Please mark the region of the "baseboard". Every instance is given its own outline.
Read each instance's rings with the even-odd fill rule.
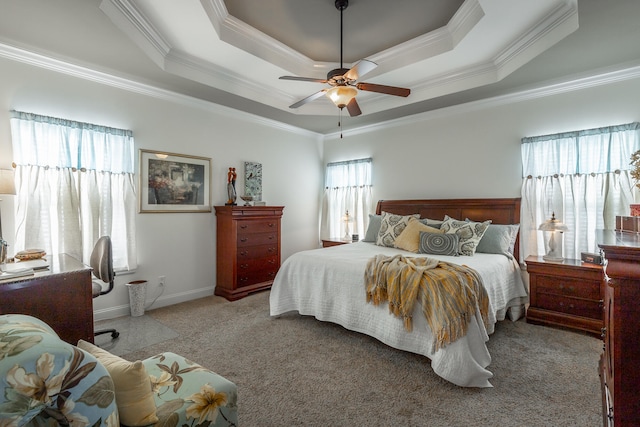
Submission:
[[[154,305],[145,308],[145,310],[152,310],[158,308],[172,305],[197,299],[214,295],[214,287],[207,287],[187,292],[177,293],[159,297],[153,304]],[[127,304],[98,310],[94,310],[94,320],[98,321],[111,319],[124,316],[129,316],[131,312],[129,305]],[[149,304],[154,300],[150,299],[151,300],[146,303]]]

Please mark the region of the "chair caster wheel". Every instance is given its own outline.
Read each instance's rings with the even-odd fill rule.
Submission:
[[[116,331],[111,334],[112,339],[118,338],[120,334],[120,333]]]

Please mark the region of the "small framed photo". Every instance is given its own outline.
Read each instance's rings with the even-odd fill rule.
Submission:
[[[209,158],[140,149],[140,176],[139,185],[140,213],[211,212],[211,159]]]

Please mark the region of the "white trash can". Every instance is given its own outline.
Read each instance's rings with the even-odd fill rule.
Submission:
[[[127,283],[126,285],[129,291],[129,298],[131,314],[132,317],[136,317],[144,315],[145,309],[147,281],[145,280],[137,280]]]

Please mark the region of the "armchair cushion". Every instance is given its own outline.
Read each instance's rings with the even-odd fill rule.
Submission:
[[[0,315],[0,425],[28,426],[66,424],[71,425],[116,426],[120,423],[115,398],[114,385],[106,369],[91,355],[61,340],[47,324],[31,316],[15,314]]]

